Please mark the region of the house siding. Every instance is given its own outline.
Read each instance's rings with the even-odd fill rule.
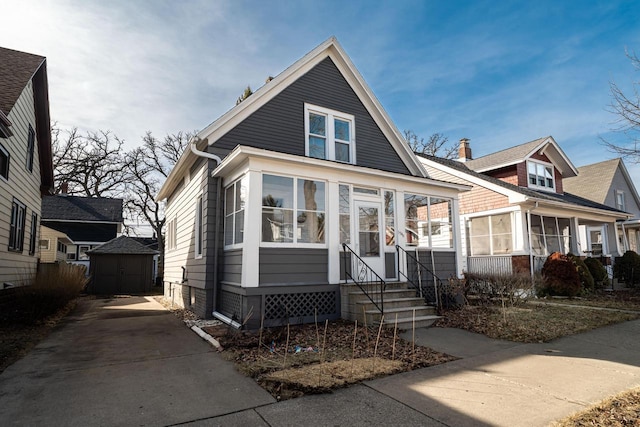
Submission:
[[[240,285],[242,281],[242,249],[237,249],[235,250],[228,250],[223,253],[223,265],[222,282]]]
[[[39,221],[41,217],[41,197],[40,188],[41,182],[39,153],[37,148],[38,144],[36,135],[32,172],[26,168],[27,161],[28,129],[30,124],[34,130],[36,126],[35,119],[33,85],[31,80],[23,90],[12,110],[8,113],[8,117],[12,124],[11,129],[14,135],[5,139],[0,137],[0,142],[10,154],[9,181],[0,178],[0,286],[4,283],[21,284],[28,282],[35,274],[40,247],[36,243],[35,254],[29,256],[29,244],[31,236],[32,213],[36,213]],[[23,252],[8,251],[11,214],[11,208],[14,198],[26,206]],[[40,228],[38,223],[36,230]]]
[[[260,248],[259,256],[260,260],[259,265],[259,285],[276,284],[328,284],[328,249],[320,249],[282,248]]]
[[[304,75],[218,140],[212,147],[212,152],[224,156],[238,145],[249,146],[301,156],[305,156],[304,104],[308,103],[355,116],[356,160],[358,165],[403,174],[411,174],[407,168],[359,99],[331,60],[327,58]]]
[[[634,214],[634,218],[640,218],[640,207],[636,202],[632,191],[629,187],[625,178],[619,166],[616,170],[612,180],[611,185],[604,201],[605,205],[617,208],[616,197],[616,190],[624,191],[625,205],[625,211]]]

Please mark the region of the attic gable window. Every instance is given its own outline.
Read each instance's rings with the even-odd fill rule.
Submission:
[[[555,188],[554,173],[554,169],[552,165],[532,161],[528,161],[528,179],[529,187],[554,190]]]
[[[309,157],[337,161],[347,163],[355,163],[355,135],[354,116],[321,107],[305,104],[305,155]]]

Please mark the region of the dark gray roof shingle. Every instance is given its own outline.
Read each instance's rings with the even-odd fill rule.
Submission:
[[[17,100],[28,83],[45,60],[44,57],[14,50],[0,47],[0,110],[8,115]]]
[[[42,201],[42,220],[64,220],[94,222],[123,222],[123,200],[111,198],[99,198],[57,195],[44,197]]]
[[[478,170],[485,170],[508,163],[512,163],[516,161],[522,161],[528,154],[549,137],[539,138],[535,140],[486,155],[482,157],[465,162],[469,169]]]
[[[158,251],[148,248],[134,239],[126,236],[119,236],[87,252],[89,255],[100,254],[114,254],[137,255],[153,255],[158,254]]]

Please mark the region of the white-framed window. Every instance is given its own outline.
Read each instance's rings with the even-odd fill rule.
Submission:
[[[262,187],[262,243],[316,244],[325,244],[325,229],[326,183],[322,181],[274,175],[263,174]]]
[[[203,253],[203,232],[204,228],[203,225],[204,221],[203,216],[203,204],[202,195],[199,195],[196,202],[195,219],[195,257],[201,257]]]
[[[49,250],[50,244],[50,240],[48,239],[40,239],[39,242],[39,246],[41,250]]]
[[[9,178],[9,174],[10,154],[1,143],[0,146],[0,176],[6,180],[10,179]]]
[[[568,254],[571,250],[571,232],[570,219],[546,216],[534,215],[532,213],[530,226],[531,232],[531,247],[534,255],[547,256],[554,252],[559,252],[563,254]]]
[[[527,161],[528,179],[529,187],[554,190],[555,188],[554,167],[550,164],[529,160]]]
[[[453,249],[453,243],[452,200],[424,195],[405,193],[404,201],[405,211],[405,227],[406,241],[408,246],[412,246],[427,247],[445,249]]]
[[[63,253],[67,253],[67,245],[59,241],[57,243],[57,251]]]
[[[472,218],[471,217],[469,231],[470,247],[472,256],[491,255],[499,255],[510,254],[512,251],[512,215],[509,213]]]
[[[385,232],[385,246],[390,247],[395,247],[396,242],[395,235],[395,196],[393,191],[384,191],[384,198]]]
[[[13,199],[12,206],[10,227],[9,242],[8,248],[10,251],[23,252],[25,226],[26,206],[16,199]]]
[[[331,160],[347,163],[355,164],[355,125],[354,116],[336,111],[308,104],[305,104],[305,152],[306,156],[315,158]]]
[[[89,255],[85,252],[87,252],[91,249],[91,245],[80,245],[78,251],[78,260],[89,260]]]
[[[620,190],[616,190],[615,193],[616,203],[616,207],[618,210],[625,211],[626,206],[625,205],[625,195],[624,191]]]
[[[228,186],[225,190],[225,230],[224,232],[225,246],[232,246],[242,244],[244,239],[244,223],[245,209],[247,197],[247,180],[245,176]]]
[[[66,254],[66,260],[71,261],[75,261],[76,259],[76,254],[73,252],[71,252]]]
[[[340,235],[340,243],[348,244],[350,243],[351,221],[351,195],[350,186],[345,184],[339,184],[339,213]]]
[[[176,248],[176,244],[177,222],[177,218],[173,218],[167,223],[166,236],[166,246],[168,250],[172,250]]]

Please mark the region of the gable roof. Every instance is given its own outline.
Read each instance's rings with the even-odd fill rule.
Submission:
[[[440,165],[450,169],[443,171],[455,174],[463,179],[467,179],[459,175],[461,173],[465,174],[469,177],[475,178],[476,183],[479,180],[483,181],[497,191],[495,187],[500,187],[508,192],[521,195],[528,199],[555,204],[560,203],[568,205],[567,207],[594,209],[608,212],[622,218],[630,215],[625,212],[591,200],[566,192],[562,194],[534,190],[527,187],[521,187],[481,173],[468,168],[465,163],[460,162],[456,160],[445,159],[433,156],[419,155],[423,161],[433,167]]]
[[[14,50],[0,47],[0,111],[8,115],[11,110],[20,96],[25,87],[45,61],[44,57]]]
[[[48,92],[48,83],[46,67],[46,58],[41,56],[0,47],[0,132],[8,136],[12,135],[11,122],[8,117],[15,104],[29,81],[33,81],[33,89],[36,121],[35,126],[40,162],[41,188],[41,194],[49,194],[53,187],[53,170],[49,105]]]
[[[286,69],[239,104],[232,108],[197,134],[195,139],[205,141],[210,145],[214,145],[216,141],[276,96],[302,76],[325,59],[329,57],[361,101],[368,112],[410,172],[415,176],[428,177],[426,172],[386,112],[335,37],[331,37],[325,41]],[[189,166],[195,161],[196,155],[189,150],[185,151],[167,178],[157,197],[158,201],[167,198],[178,184],[180,178],[187,171]],[[202,149],[204,144],[200,143],[198,148]]]
[[[535,153],[545,154],[554,164],[560,171],[563,177],[570,177],[574,176],[578,173],[576,169],[551,135],[522,144],[493,153],[487,155],[476,159],[465,161],[467,167],[478,172],[485,172],[520,163],[526,160]]]
[[[60,221],[93,222],[102,222],[119,223],[123,222],[123,199],[101,198],[56,195],[42,198],[42,221]]]
[[[98,254],[115,254],[138,255],[153,255],[158,254],[158,251],[148,248],[134,239],[126,236],[119,236],[87,252],[87,254],[93,255]]]
[[[638,206],[640,206],[640,198],[633,182],[621,158],[613,159],[578,167],[578,176],[563,181],[563,188],[572,193],[601,203],[605,203],[613,182],[617,170],[620,170]]]

